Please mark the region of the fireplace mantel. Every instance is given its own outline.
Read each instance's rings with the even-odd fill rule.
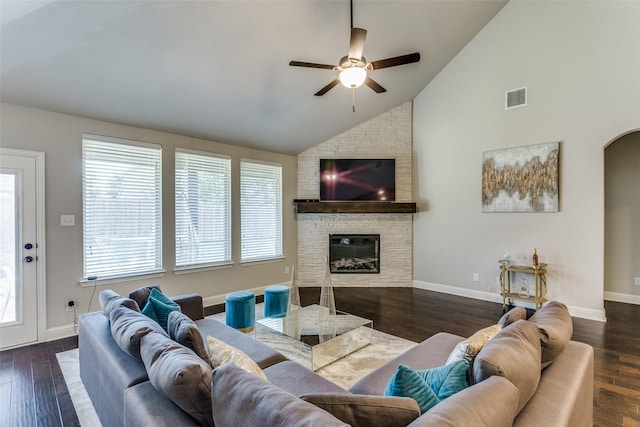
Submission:
[[[417,207],[415,202],[393,202],[371,201],[348,201],[322,202],[318,201],[310,202],[294,201],[295,211],[299,214],[315,213],[332,214],[353,214],[376,213],[413,213],[417,212]]]

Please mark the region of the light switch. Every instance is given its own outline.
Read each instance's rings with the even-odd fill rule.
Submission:
[[[75,215],[61,215],[60,220],[61,227],[62,226],[75,226]]]

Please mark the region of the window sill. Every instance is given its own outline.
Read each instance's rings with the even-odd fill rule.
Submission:
[[[278,256],[280,257],[266,258],[257,259],[253,260],[241,261],[240,265],[243,266],[247,266],[259,264],[263,264],[276,262],[280,262],[286,259],[284,256]]]
[[[99,277],[95,280],[91,280],[83,279],[78,282],[81,287],[92,287],[100,285],[105,285],[124,282],[164,277],[166,272],[165,270],[157,270],[159,271],[146,272],[146,273],[126,275],[120,276],[112,276],[101,279]]]
[[[210,264],[203,264],[191,266],[186,266],[176,267],[172,270],[175,275],[179,275],[200,272],[214,270],[230,268],[236,264],[232,261],[220,263]]]

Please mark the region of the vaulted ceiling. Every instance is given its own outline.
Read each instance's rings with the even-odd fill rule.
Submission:
[[[353,0],[354,26],[368,29],[364,55],[370,61],[419,51],[421,62],[373,71],[370,75],[388,91],[379,95],[364,85],[355,91],[356,112],[352,113],[352,91],[339,85],[320,98],[312,95],[338,76],[336,71],[288,66],[290,60],[334,64],[347,53],[350,33],[349,0],[168,1],[18,1],[0,0],[0,101],[90,118],[165,131],[294,155],[415,97],[500,10],[508,0]]]

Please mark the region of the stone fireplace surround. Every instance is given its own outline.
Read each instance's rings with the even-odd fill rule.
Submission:
[[[299,286],[320,286],[324,283],[329,251],[329,234],[380,234],[380,255],[383,260],[379,274],[331,274],[331,280],[334,287],[411,287],[413,279],[413,214],[387,213],[347,214],[342,213],[328,214],[311,213],[295,215],[298,225],[298,249],[297,282]],[[324,158],[396,158],[396,202],[409,202],[413,200],[412,177],[412,102],[407,102],[298,155],[298,197],[302,199],[319,199],[319,159]]]

